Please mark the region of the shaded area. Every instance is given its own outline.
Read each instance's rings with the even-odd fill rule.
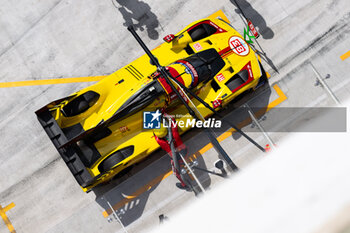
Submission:
[[[150,193],[155,190],[159,184],[158,182],[148,190],[144,192],[140,195],[136,197],[129,197],[127,202],[124,203],[115,210],[116,215],[117,214],[124,226],[128,226],[129,225],[141,217],[145,209]],[[117,189],[119,188],[114,188],[109,192],[97,199],[96,202],[102,207],[106,210],[110,209],[107,202],[114,206],[118,203],[122,202],[125,198],[123,191],[127,193],[127,190]],[[109,217],[112,218],[116,218],[112,213]]]
[[[159,22],[156,15],[152,12],[150,6],[144,2],[139,0],[112,0],[114,5],[119,11],[122,15],[125,21],[123,24],[126,28],[131,25],[137,30],[138,29],[142,31],[146,30],[150,39],[155,40],[159,38],[159,32],[155,29],[159,26]],[[137,23],[133,22],[137,21]]]
[[[235,10],[236,13],[241,15],[242,16],[247,20],[251,20],[261,36],[265,39],[271,39],[274,37],[274,33],[270,27],[268,27],[266,22],[262,15],[252,7],[252,5],[246,0],[230,0],[233,5],[237,7]],[[265,52],[261,47],[257,41],[256,41],[261,51],[256,52],[262,57],[262,59],[267,63],[268,63],[271,68],[278,73],[279,73],[277,68],[270,58],[269,58]]]
[[[127,226],[141,217],[143,214],[150,195],[159,185],[164,177],[170,170],[170,158],[165,156],[160,159],[161,163],[153,164],[153,169],[148,165],[149,161],[142,161],[146,163],[146,167],[145,168],[141,162],[139,169],[133,167],[133,170],[118,179],[114,179],[107,183],[93,189],[93,191],[96,195],[96,201],[100,206],[106,210],[110,210],[107,201],[117,210],[114,210],[124,225]],[[160,156],[164,154],[159,151],[154,154]],[[109,217],[113,218],[113,213]],[[145,170],[138,171],[143,168]]]
[[[265,84],[253,92],[246,93],[239,96],[230,103],[229,103],[227,107],[223,112],[226,120],[235,124],[239,128],[240,128],[245,132],[259,132],[261,131],[243,128],[251,124],[252,120],[248,113],[246,108],[242,105],[248,104],[253,110],[257,117],[260,117],[267,113],[270,98],[272,91],[268,81]],[[232,134],[232,139],[237,140],[243,136],[237,132]],[[223,130],[221,132],[229,130],[231,127],[225,123],[222,125]]]
[[[279,72],[276,66],[273,62],[267,55],[266,53],[262,48],[258,42],[257,43],[261,51],[259,51],[259,50],[255,48],[256,49],[256,53],[260,55],[263,61],[264,60],[275,72],[279,73]],[[250,46],[254,47],[253,45]]]
[[[96,195],[96,201],[105,211],[109,209],[107,201],[111,203],[111,205],[116,207],[116,212],[125,226],[129,225],[142,217],[145,212],[146,205],[152,192],[156,190],[166,176],[165,174],[171,171],[170,160],[170,156],[166,156],[165,152],[158,150],[143,161],[133,167],[131,171],[123,176],[113,180],[107,184],[94,188],[93,191]],[[237,111],[241,105],[247,102],[252,102],[251,107],[261,107],[258,109],[265,113],[271,93],[271,90],[267,82],[256,91],[243,94],[230,103],[228,107],[223,109],[222,113],[226,119],[240,127],[251,124],[245,120],[248,114],[237,114]],[[222,174],[223,172],[217,169],[212,170],[213,164],[208,164],[203,157],[198,151],[209,143],[210,143],[207,137],[200,129],[196,128],[185,133],[181,138],[187,146],[189,150],[189,155],[195,154],[196,156],[190,156],[196,160],[199,168],[206,169]],[[211,185],[211,178],[208,173],[198,170],[193,170],[203,186],[207,190]],[[178,192],[174,182],[173,187],[167,186],[170,190],[164,191],[164,194],[156,194],[159,202],[164,201],[164,197],[174,192]],[[230,128],[228,124],[223,124],[223,129],[214,130],[219,135]],[[200,189],[192,177],[191,183],[197,193],[200,193]],[[239,136],[236,132],[232,136],[237,140]],[[108,217],[113,218],[113,214]],[[217,159],[221,159],[218,155]],[[155,200],[153,195],[153,201]]]
[[[230,0],[232,4],[233,4],[239,9],[235,9],[236,13],[240,14],[247,19],[251,20],[252,22],[259,32],[260,35],[265,39],[271,39],[274,37],[274,33],[270,27],[268,27],[266,22],[262,15],[252,7],[252,5],[246,0]]]

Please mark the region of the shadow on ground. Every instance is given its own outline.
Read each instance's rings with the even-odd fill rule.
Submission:
[[[254,9],[250,3],[246,0],[230,0],[233,5],[237,7],[237,9],[235,9],[235,12],[245,18],[252,21],[252,22],[257,29],[260,35],[265,39],[271,39],[274,37],[274,33],[272,29],[267,25],[266,21],[262,15],[256,10]],[[273,62],[267,55],[263,49],[263,47],[262,49],[258,43],[258,47],[260,47],[260,52],[257,48],[258,53],[266,63],[268,63],[271,68],[278,73],[279,73],[277,68]],[[245,20],[244,21],[246,24]]]
[[[142,30],[140,31],[146,30],[150,39],[155,40],[159,38],[159,32],[155,29],[159,26],[159,22],[156,15],[152,12],[150,6],[146,3],[140,0],[112,0],[114,5],[119,11],[122,15],[125,21],[123,24],[126,27],[132,25],[135,30]],[[137,21],[137,23],[134,22]]]
[[[165,152],[158,150],[147,158],[146,160],[136,165],[129,173],[102,186],[92,189],[96,196],[96,201],[100,206],[106,210],[110,210],[107,201],[116,209],[116,212],[125,226],[129,225],[138,219],[143,215],[146,205],[151,194],[161,183],[167,174],[171,173],[170,157],[165,154]],[[259,109],[260,113],[264,114],[272,91],[267,83],[255,91],[243,94],[234,100],[227,108],[222,111],[225,119],[241,127],[251,124],[245,120],[249,118],[248,114],[239,107],[248,102],[251,107],[255,109]],[[203,131],[197,129],[193,129],[182,136],[183,141],[188,147],[189,151],[189,155],[195,155],[199,167],[205,169],[212,168],[214,164],[206,164],[203,157],[198,151],[208,144],[209,140]],[[202,185],[205,189],[209,188],[211,184],[211,179],[208,173],[202,171],[194,170],[195,173],[199,179]],[[230,125],[224,124],[221,130],[216,130],[216,134],[219,135],[230,129]],[[200,189],[193,178],[191,182],[198,194]],[[233,136],[237,141],[239,134],[234,132]],[[232,151],[227,151],[229,155],[233,153]],[[244,126],[241,122],[245,122]],[[160,202],[164,200],[157,200]]]
[[[264,18],[259,12],[254,9],[250,3],[246,0],[230,0],[232,4],[236,6],[235,12],[244,16],[250,20],[251,20],[259,32],[260,35],[265,39],[271,39],[274,37],[274,33],[270,27],[268,27],[266,22]]]
[[[141,217],[143,213],[148,200],[151,193],[155,190],[165,177],[171,170],[170,157],[165,154],[165,152],[159,150],[149,156],[142,162],[133,166],[131,170],[127,174],[113,178],[110,182],[106,183],[94,188],[93,191],[96,196],[96,201],[101,207],[107,211],[111,209],[110,208],[107,202],[108,202],[113,206],[122,222],[126,226],[127,226]]]

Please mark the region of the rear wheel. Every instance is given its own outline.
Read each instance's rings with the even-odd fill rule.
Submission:
[[[134,152],[134,146],[128,146],[124,148],[117,151],[112,154],[107,158],[99,164],[98,168],[101,173],[104,173],[110,170],[116,165],[121,162],[125,159],[132,155]],[[123,165],[126,166],[127,163]]]
[[[100,96],[97,92],[89,91],[77,97],[71,101],[61,109],[61,111],[65,117],[72,117],[80,114],[86,111],[97,102]]]
[[[268,82],[268,80],[266,72],[263,67],[261,63],[259,61],[259,65],[262,72],[262,76],[259,79],[259,81],[257,85],[254,89],[255,90],[259,88],[260,87],[264,86],[264,84]]]
[[[202,24],[198,25],[194,28],[188,31],[189,34],[192,39],[193,42],[203,39],[217,32],[217,29],[213,26],[207,23],[200,23]]]
[[[100,172],[102,173],[106,172],[110,170],[116,165],[124,160],[124,156],[119,152],[116,153],[111,155],[100,164],[99,167]]]

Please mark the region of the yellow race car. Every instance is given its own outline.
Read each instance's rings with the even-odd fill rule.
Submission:
[[[90,191],[93,187],[110,179],[130,166],[142,160],[160,147],[154,137],[154,132],[144,124],[144,113],[161,111],[174,116],[176,121],[186,120],[191,117],[162,76],[150,62],[148,57],[144,55],[95,84],[77,92],[67,97],[53,102],[36,111],[38,119],[70,170],[84,191]],[[259,57],[252,48],[232,26],[220,18],[214,19],[207,18],[194,22],[175,35],[171,34],[164,38],[165,42],[152,51],[162,65],[166,65],[168,72],[181,83],[195,93],[214,108],[218,109],[226,105],[241,93],[259,86],[265,82],[266,75],[259,61]],[[193,103],[204,117],[209,117],[213,113],[193,98]],[[180,135],[190,129],[191,125],[178,125]]]

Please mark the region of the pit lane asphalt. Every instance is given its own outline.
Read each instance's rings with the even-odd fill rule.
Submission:
[[[220,9],[224,12],[239,32],[243,33],[244,24],[231,1],[186,1],[166,2],[158,0],[145,2],[135,1],[133,6],[118,0],[119,10],[114,8],[109,1],[43,1],[33,0],[25,2],[6,2],[2,4],[0,20],[1,29],[0,36],[0,82],[8,82],[68,77],[99,76],[109,74],[143,54],[122,23],[132,20],[138,25],[140,34],[151,48],[156,47],[164,35],[176,32],[194,20],[205,17]],[[97,196],[93,193],[84,194],[75,181],[35,118],[34,111],[53,100],[65,96],[90,84],[86,83],[23,87],[0,89],[1,103],[0,131],[2,137],[0,141],[0,203],[3,207],[13,202],[17,205],[6,213],[16,232],[114,232],[121,229],[115,220],[110,223],[102,216],[106,206],[99,198],[105,195],[114,206],[121,199],[131,195],[155,176],[148,170],[156,170],[160,176],[169,169],[166,156],[156,161],[123,184],[111,187]],[[341,101],[349,97],[349,59],[341,60],[341,56],[349,51],[349,7],[347,1],[292,1],[278,2],[270,1],[241,1],[243,8],[263,34],[258,40],[266,55],[263,65],[271,73],[270,86],[277,84],[286,95],[288,99],[278,106],[291,107],[332,106],[332,102],[322,88],[315,86],[315,77],[308,63],[310,59],[322,75],[331,74],[331,78],[326,81]],[[176,178],[170,176],[122,207],[126,211],[121,216],[130,232],[139,232],[159,224],[158,215],[163,214],[170,217],[178,207],[196,199],[191,193],[185,193],[175,188]],[[242,138],[229,137],[222,142],[236,163],[243,169],[262,155]],[[202,162],[211,170],[217,157],[212,149],[203,154]],[[302,118],[276,122],[276,127],[282,128],[293,122],[295,128],[306,120]],[[260,132],[248,134],[262,144],[266,143]],[[287,133],[270,133],[271,137],[278,143]],[[222,182],[220,178],[210,177],[210,187]],[[267,102],[272,102],[278,97],[272,88]],[[0,233],[10,232],[1,219]],[[267,117],[273,121],[273,109]]]

